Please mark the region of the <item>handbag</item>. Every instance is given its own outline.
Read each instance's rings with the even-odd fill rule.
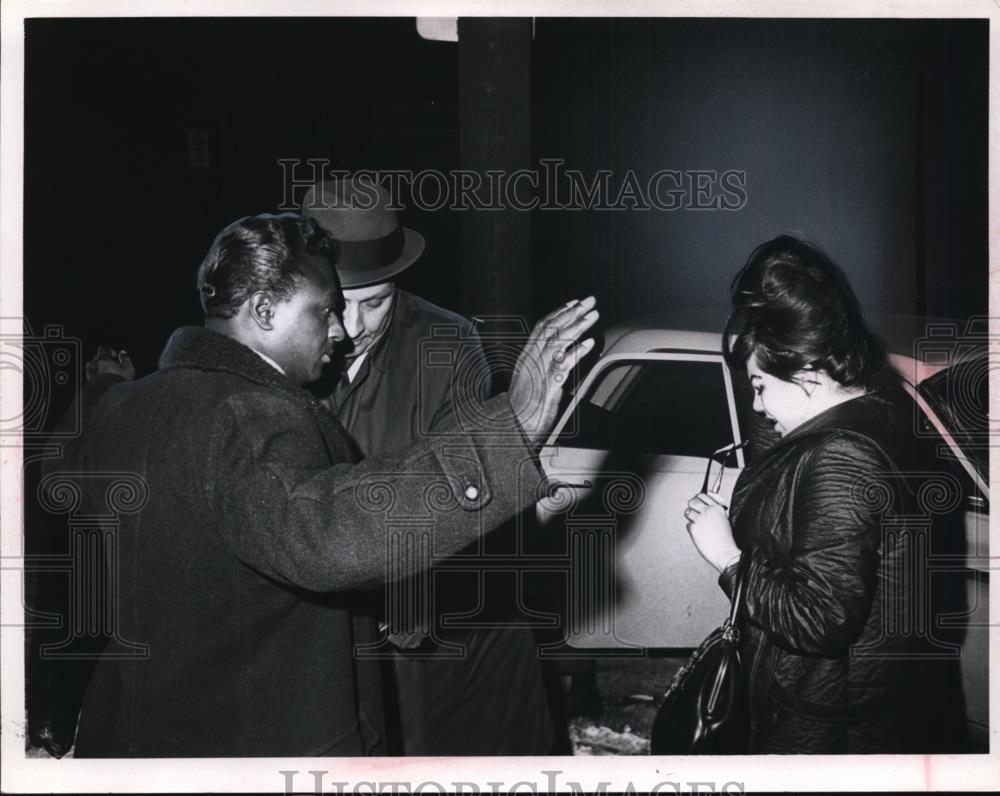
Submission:
[[[742,600],[748,556],[744,555],[738,565],[729,617],[702,642],[687,662],[676,674],[655,717],[652,729],[650,752],[657,755],[741,754],[746,752],[749,738],[748,688],[743,669],[739,646],[738,612]]]

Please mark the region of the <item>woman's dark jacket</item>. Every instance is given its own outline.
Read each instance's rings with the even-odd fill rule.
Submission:
[[[878,391],[835,406],[794,430],[768,450],[740,475],[732,497],[731,518],[737,543],[750,558],[742,624],[743,662],[749,677],[752,721],[751,753],[811,752],[815,753],[921,751],[928,717],[919,709],[925,689],[933,687],[919,653],[926,650],[926,632],[921,632],[921,621],[926,619],[927,584],[923,576],[933,517],[955,507],[955,480],[920,467],[914,443],[913,413],[901,410],[891,392]],[[720,585],[731,595],[735,564],[720,575]]]

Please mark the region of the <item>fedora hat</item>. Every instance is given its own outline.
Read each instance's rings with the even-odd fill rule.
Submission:
[[[303,201],[302,211],[305,216],[316,220],[338,243],[340,249],[336,269],[343,288],[357,288],[388,281],[414,263],[422,254],[425,244],[423,236],[413,230],[400,226],[387,189],[375,182],[351,179],[324,180],[311,186]]]

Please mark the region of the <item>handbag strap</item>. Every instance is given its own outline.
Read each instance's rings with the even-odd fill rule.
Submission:
[[[728,620],[728,624],[735,627],[740,606],[743,599],[744,589],[749,563],[749,556],[745,553],[740,557],[737,567],[734,583],[733,593]]]

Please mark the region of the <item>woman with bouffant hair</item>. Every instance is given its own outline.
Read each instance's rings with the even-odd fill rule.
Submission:
[[[796,237],[782,235],[757,247],[735,279],[723,346],[730,368],[746,370],[754,393],[754,410],[772,423],[780,439],[744,470],[735,486],[730,513],[713,493],[695,495],[684,512],[693,541],[704,558],[720,572],[719,585],[730,595],[741,557],[745,581],[741,620],[743,665],[749,680],[751,722],[750,753],[927,752],[926,715],[919,712],[925,675],[919,639],[906,620],[915,617],[922,584],[903,571],[919,529],[899,520],[917,513],[913,483],[899,470],[913,462],[912,415],[900,410],[897,392],[878,384],[885,356],[883,347],[869,327],[845,275],[824,251]]]

